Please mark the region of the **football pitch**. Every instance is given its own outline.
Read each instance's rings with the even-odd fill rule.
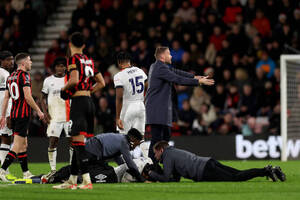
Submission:
[[[178,183],[127,183],[105,184],[94,184],[94,189],[89,191],[77,190],[54,190],[50,184],[14,184],[0,183],[0,200],[60,200],[58,199],[67,200],[115,200],[153,200],[188,200],[192,199],[223,200],[240,200],[253,199],[258,200],[269,199],[273,200],[278,199],[283,200],[291,199],[296,200],[300,200],[300,161],[289,161],[284,163],[279,161],[223,161],[224,164],[240,169],[263,167],[269,164],[276,165],[280,165],[282,169],[287,175],[287,182],[273,182],[269,181],[264,178],[258,178],[245,182],[202,182],[196,183],[189,180],[183,179]],[[29,167],[32,173],[36,175],[46,173],[49,169],[48,163],[29,163]],[[18,177],[21,177],[21,170],[19,164],[15,163],[10,167],[10,171]],[[62,167],[65,163],[58,163],[58,168]]]

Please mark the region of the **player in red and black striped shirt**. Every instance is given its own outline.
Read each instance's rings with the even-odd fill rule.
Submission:
[[[31,68],[32,62],[29,55],[25,53],[20,53],[15,56],[16,63],[18,67],[17,71],[13,72],[7,79],[6,89],[3,104],[0,123],[0,129],[5,125],[5,112],[7,108],[9,97],[13,98],[12,99],[11,119],[14,138],[14,144],[12,148],[6,157],[5,161],[2,166],[0,170],[0,180],[7,181],[5,177],[6,170],[13,161],[17,156],[22,168],[23,174],[23,178],[29,178],[33,175],[29,172],[28,168],[27,155],[27,134],[29,125],[29,121],[31,116],[31,108],[36,111],[40,119],[44,119],[44,115],[39,108],[35,102],[31,94],[31,81],[30,76],[28,72]]]
[[[70,113],[70,121],[72,121],[71,133],[70,134],[72,138],[72,145],[75,152],[73,154],[71,166],[71,175],[68,181],[62,184],[52,187],[55,189],[77,189],[77,182],[78,172],[80,169],[83,179],[83,183],[78,187],[81,189],[92,189],[92,185],[87,167],[87,161],[88,161],[85,149],[84,136],[92,136],[94,127],[93,125],[95,108],[90,95],[106,85],[102,76],[95,67],[93,61],[83,54],[83,49],[85,48],[83,35],[78,32],[71,34],[71,40],[69,45],[71,53],[71,57],[69,59],[67,64],[68,72],[68,83],[61,89],[61,98],[66,99],[69,95],[72,99]],[[80,166],[76,166],[78,162]],[[96,85],[92,85],[96,82]]]

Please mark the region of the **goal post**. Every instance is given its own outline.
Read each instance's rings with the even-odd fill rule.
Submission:
[[[281,155],[281,161],[288,161],[288,139],[300,139],[300,55],[281,55],[280,60],[280,92],[281,114],[281,138],[282,142]]]

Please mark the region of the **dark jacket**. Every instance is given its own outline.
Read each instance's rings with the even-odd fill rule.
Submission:
[[[211,157],[201,157],[194,154],[190,152],[172,147],[167,147],[164,151],[162,155],[163,170],[163,174],[159,174],[153,171],[149,174],[151,178],[157,181],[164,182],[179,181],[181,176],[182,177],[196,181],[202,181],[203,172],[207,162]]]
[[[193,79],[194,75],[177,69],[170,69],[168,65],[158,60],[150,66],[149,74],[148,79],[148,89],[146,95],[145,108],[146,106],[146,124],[159,124],[163,125],[172,126],[172,83],[175,83],[181,85],[197,86],[199,84],[197,79]]]

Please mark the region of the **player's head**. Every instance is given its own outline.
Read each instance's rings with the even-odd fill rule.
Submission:
[[[84,37],[82,33],[78,32],[74,32],[70,37],[70,41],[69,46],[72,54],[74,50],[74,49],[81,51],[85,48],[85,46]]]
[[[159,141],[161,142],[157,142],[153,147],[153,150],[155,154],[155,157],[158,161],[161,160],[162,153],[163,153],[165,148],[169,147],[169,145],[167,141]]]
[[[65,75],[66,65],[66,58],[62,57],[57,57],[54,61],[51,67],[55,74],[55,75],[59,76],[63,76]]]
[[[155,56],[156,60],[159,60],[165,63],[170,64],[172,63],[172,56],[171,56],[169,48],[164,46],[160,46],[162,47],[158,47],[156,48],[154,56]]]
[[[128,131],[127,136],[130,143],[130,148],[131,150],[136,149],[134,148],[143,142],[143,136],[137,129],[133,128],[132,128]]]
[[[0,54],[0,66],[7,70],[7,71],[11,71],[13,68],[14,63],[13,54],[9,51],[1,51]]]
[[[31,70],[32,62],[29,54],[25,53],[18,53],[15,57],[15,61],[18,66],[18,68],[23,68],[27,71],[30,71]]]
[[[126,52],[119,52],[117,56],[117,62],[119,66],[123,68],[124,67],[126,67],[130,66],[131,58],[130,54]]]

